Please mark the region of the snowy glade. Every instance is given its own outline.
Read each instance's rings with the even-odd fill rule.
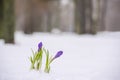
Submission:
[[[72,33],[48,34],[50,33],[35,33],[31,35],[25,35],[21,32],[16,32],[15,35],[15,39],[16,45],[8,44],[5,45],[3,40],[0,40],[0,80],[120,80],[120,32],[101,32],[94,35],[84,34],[86,35],[79,35]],[[60,49],[64,51],[64,55],[60,58],[59,59],[54,61],[51,65],[51,70],[50,74],[47,74],[43,72],[30,71],[30,66],[31,64],[28,57],[32,55],[31,48],[34,50],[38,50],[37,49],[36,45],[38,45],[39,41],[43,41],[45,47],[50,50],[51,55],[54,55],[58,49],[59,51]]]

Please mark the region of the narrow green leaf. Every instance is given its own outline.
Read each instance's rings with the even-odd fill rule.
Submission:
[[[30,59],[31,63],[33,63],[33,60],[31,56]]]

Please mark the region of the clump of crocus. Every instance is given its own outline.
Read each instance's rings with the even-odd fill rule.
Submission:
[[[58,51],[56,55],[53,57],[52,58],[49,54],[49,51],[46,52],[45,50],[46,56],[46,62],[44,72],[49,73],[50,69],[50,65],[53,61],[54,60],[59,57],[63,54],[63,51]]]
[[[49,51],[44,48],[43,49],[43,45],[41,41],[38,45],[38,51],[34,53],[34,52],[32,49],[33,56],[30,57],[31,65],[31,69],[41,70],[42,62],[43,57],[43,53],[45,53],[45,59],[46,57],[45,65],[44,72],[49,73],[50,71],[50,65],[56,58],[60,57],[63,53],[63,51],[58,51],[54,57],[51,56],[49,52]]]
[[[32,49],[33,56],[30,57],[31,65],[31,69],[36,69],[37,70],[41,69],[42,63],[42,54],[43,56],[42,46],[43,46],[41,41],[38,45],[38,51],[36,52],[35,53]]]

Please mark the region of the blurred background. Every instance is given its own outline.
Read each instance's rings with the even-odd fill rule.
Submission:
[[[0,0],[0,39],[4,39],[5,43],[14,43],[14,32],[17,31],[22,31],[26,34],[31,34],[34,32],[49,32],[49,33],[57,31],[58,32],[73,32],[79,34],[96,34],[97,32],[104,31],[120,31],[120,0]]]

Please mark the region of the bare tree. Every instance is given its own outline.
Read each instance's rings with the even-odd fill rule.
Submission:
[[[32,0],[26,0],[25,4],[26,2],[25,9],[25,18],[24,29],[24,33],[29,34],[33,33],[33,24],[32,19],[33,21],[32,14]]]
[[[76,18],[75,16],[76,31],[79,33],[89,33],[94,34],[95,32],[93,25],[93,20],[92,16],[93,12],[92,14],[93,10],[93,5],[92,7],[93,3],[92,0],[75,0],[75,8],[76,6],[75,14]]]
[[[5,43],[14,43],[14,0],[4,0],[4,20],[3,24],[4,28],[4,37]]]
[[[91,0],[85,0],[85,8],[86,6],[85,13],[86,14],[85,17],[86,24],[85,22],[86,26],[85,25],[86,28],[86,33],[95,34],[96,30],[95,32],[95,26],[93,26],[93,16],[92,18],[93,10],[93,1]]]
[[[79,33],[86,33],[85,28],[85,0],[75,0],[75,20],[76,32]]]
[[[0,0],[0,38],[3,38],[3,0]]]
[[[104,31],[106,28],[105,29],[106,25],[106,20],[105,22],[106,18],[107,6],[107,4],[108,0],[98,0],[98,3],[99,7],[98,5],[99,9],[99,14],[98,12],[99,16],[98,19],[99,21],[97,30],[100,31]]]

